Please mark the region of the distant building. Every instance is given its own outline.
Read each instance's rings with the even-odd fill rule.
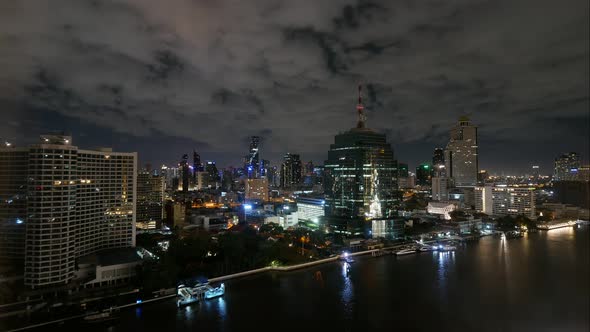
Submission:
[[[260,158],[259,153],[260,136],[251,136],[250,139],[249,152],[245,159],[245,170],[248,178],[256,178],[260,176],[259,162]]]
[[[0,205],[0,223],[12,222],[18,225],[26,225],[23,236],[21,229],[5,233],[15,238],[2,239],[1,249],[7,248],[11,252],[17,245],[24,250],[24,255],[19,254],[19,259],[24,258],[24,285],[32,289],[69,284],[75,277],[75,264],[78,258],[111,248],[135,247],[137,153],[114,152],[110,149],[84,150],[72,145],[72,137],[64,135],[43,135],[39,144],[16,150],[0,148],[0,165],[3,178],[5,170],[11,177],[8,184],[0,182],[0,194],[13,202]],[[26,214],[22,214],[22,199],[26,200]],[[23,190],[22,185],[26,181],[26,197],[22,197]],[[25,166],[26,172],[14,170]],[[15,242],[25,240],[22,244]]]
[[[188,162],[188,154],[184,154],[180,162],[180,168],[182,180],[181,185],[183,185],[179,189],[180,191],[181,189],[184,194],[188,193],[189,187],[190,178],[191,174],[190,169]]]
[[[585,166],[580,166],[578,172],[578,180],[580,181],[584,181],[589,182],[590,180],[590,165],[583,165]]]
[[[260,178],[256,179],[247,179],[246,184],[246,200],[259,200],[263,202],[269,201],[269,195],[268,180],[265,178]]]
[[[535,210],[535,203],[534,188],[511,187],[501,186],[485,186],[475,188],[475,210],[489,215],[500,216],[504,216],[509,215],[514,216],[523,215],[532,219],[536,219]]]
[[[288,213],[281,214],[279,217],[279,225],[285,229],[297,227],[299,220],[298,216],[298,212],[286,212]]]
[[[555,159],[554,168],[553,181],[576,181],[579,179],[580,157],[576,152],[572,152],[561,155]]]
[[[294,154],[288,153],[284,156],[284,160],[281,167],[280,178],[282,188],[293,188],[298,186],[302,181],[302,165],[299,154]]]
[[[433,167],[430,165],[426,163],[422,164],[420,164],[416,169],[416,184],[420,186],[430,186],[433,173]]]
[[[163,213],[164,209],[163,205],[164,195],[164,178],[160,176],[155,176],[150,173],[149,170],[141,170],[137,176],[137,211],[136,222],[137,228],[146,229],[155,229],[157,224],[159,224],[163,219]]]
[[[297,201],[297,207],[298,215],[299,219],[307,221],[311,221],[315,223],[319,223],[320,219],[325,215],[324,209],[325,203],[325,199],[321,198],[298,197],[296,203]]]
[[[433,155],[432,161],[432,165],[435,166],[443,165],[445,164],[444,153],[444,149],[440,148],[435,148]]]
[[[459,187],[473,187],[477,185],[478,163],[478,148],[477,127],[471,124],[468,117],[461,117],[457,125],[450,131],[450,139],[445,150],[445,166],[448,178],[451,178],[453,185]]]

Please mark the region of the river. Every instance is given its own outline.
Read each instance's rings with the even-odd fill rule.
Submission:
[[[356,258],[347,277],[342,261],[287,273],[268,273],[226,281],[226,296],[178,309],[172,299],[121,312],[121,318],[117,324],[107,329],[111,331],[315,331],[533,331],[589,331],[590,301],[589,246],[590,232],[587,226],[579,228],[567,228],[528,234],[524,238],[503,240],[497,237],[487,237],[466,245],[451,253],[424,253],[399,257],[391,256]],[[317,271],[321,272],[322,280],[314,278]]]

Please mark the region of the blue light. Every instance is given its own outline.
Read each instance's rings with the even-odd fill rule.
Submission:
[[[23,222],[23,220],[19,218],[16,219],[16,224],[22,224]]]
[[[137,299],[136,302],[136,304],[141,304],[142,302],[142,300],[141,299]]]
[[[252,205],[250,204],[245,204],[244,207],[245,210],[250,210],[252,209]]]

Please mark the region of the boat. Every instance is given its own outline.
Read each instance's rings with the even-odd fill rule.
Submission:
[[[431,248],[433,247],[425,246],[421,246],[419,249],[420,252],[425,252],[434,250]]]
[[[414,247],[411,247],[407,248],[397,251],[395,254],[398,256],[404,255],[413,254],[417,253],[417,249]]]
[[[194,286],[196,287],[191,287],[183,285],[179,285],[177,288],[177,298],[178,296],[177,305],[178,307],[196,302],[200,300],[206,299],[210,299],[224,295],[225,291],[225,287],[223,283],[217,287],[213,287],[207,283],[204,284],[198,283]]]
[[[439,246],[434,246],[433,249],[434,251],[443,252],[453,251],[457,250],[457,247],[452,245],[437,245]]]

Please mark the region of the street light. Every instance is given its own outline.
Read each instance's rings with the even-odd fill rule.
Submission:
[[[248,221],[247,220],[247,215],[246,211],[248,210],[252,210],[252,205],[250,204],[245,204],[243,205],[244,209],[244,222]]]

